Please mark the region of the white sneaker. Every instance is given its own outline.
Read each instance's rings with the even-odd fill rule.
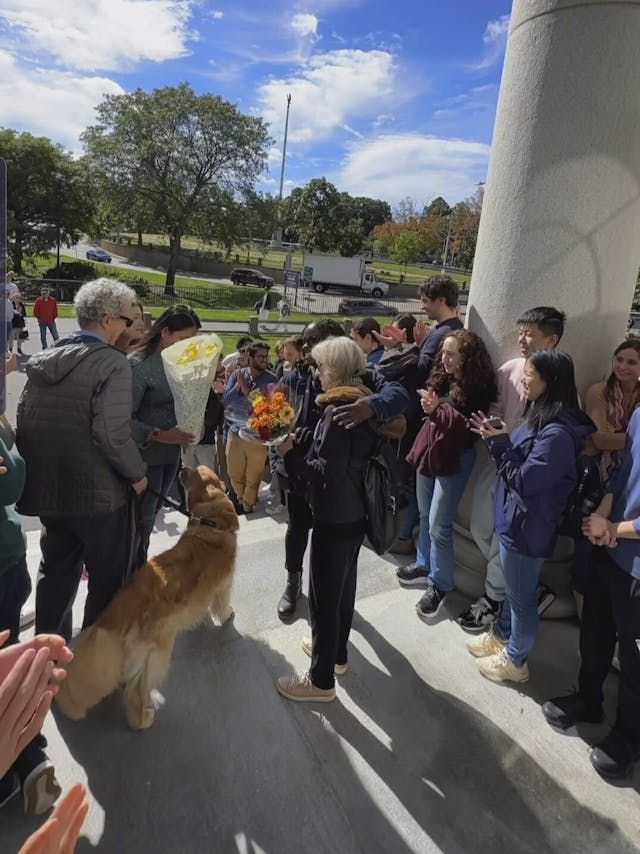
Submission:
[[[269,502],[265,507],[265,512],[270,516],[282,514],[287,510],[286,506],[281,503],[276,504]]]
[[[31,817],[44,814],[51,808],[61,794],[61,788],[56,780],[54,766],[49,760],[45,760],[35,767],[24,780],[22,787],[25,815]]]
[[[301,644],[303,650],[311,659],[312,653],[312,639],[308,637],[304,637]],[[334,666],[334,674],[338,676],[342,676],[347,672],[348,668],[348,663],[340,664],[336,663]]]
[[[19,625],[21,630],[22,630],[32,625],[35,621],[35,608],[25,606],[22,610],[20,616],[20,620]]]

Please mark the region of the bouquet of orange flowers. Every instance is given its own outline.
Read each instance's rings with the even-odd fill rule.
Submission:
[[[266,392],[254,391],[250,396],[251,405],[246,427],[240,431],[240,435],[244,438],[268,444],[276,444],[288,435],[295,420],[296,412],[289,402],[285,391],[279,390],[267,390]]]

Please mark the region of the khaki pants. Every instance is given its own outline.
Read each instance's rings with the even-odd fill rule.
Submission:
[[[268,453],[268,447],[242,439],[236,434],[230,432],[228,437],[226,450],[228,475],[234,490],[245,508],[253,508],[257,500],[258,492]]]

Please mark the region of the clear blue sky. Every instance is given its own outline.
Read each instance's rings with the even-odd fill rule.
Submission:
[[[93,109],[103,94],[173,85],[186,79],[197,92],[208,91],[235,102],[242,111],[264,116],[275,142],[260,189],[277,192],[287,92],[292,94],[285,192],[322,174],[347,192],[386,199],[393,205],[408,194],[421,204],[441,194],[451,203],[474,193],[474,185],[485,178],[511,4],[508,0],[317,0],[309,3],[283,0],[96,0],[3,0],[0,10],[0,125],[44,135],[79,153],[79,133],[94,120]]]

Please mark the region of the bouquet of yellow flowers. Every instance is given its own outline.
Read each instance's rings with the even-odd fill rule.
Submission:
[[[166,377],[174,399],[174,407],[177,425],[181,429],[194,435],[198,442],[203,430],[205,409],[216,371],[217,364],[222,351],[222,342],[215,332],[182,340],[162,350],[161,355]]]
[[[296,417],[296,412],[289,402],[285,391],[272,387],[265,392],[255,391],[250,395],[251,405],[246,427],[240,431],[240,435],[244,438],[268,444],[276,444],[284,439],[289,433]]]

